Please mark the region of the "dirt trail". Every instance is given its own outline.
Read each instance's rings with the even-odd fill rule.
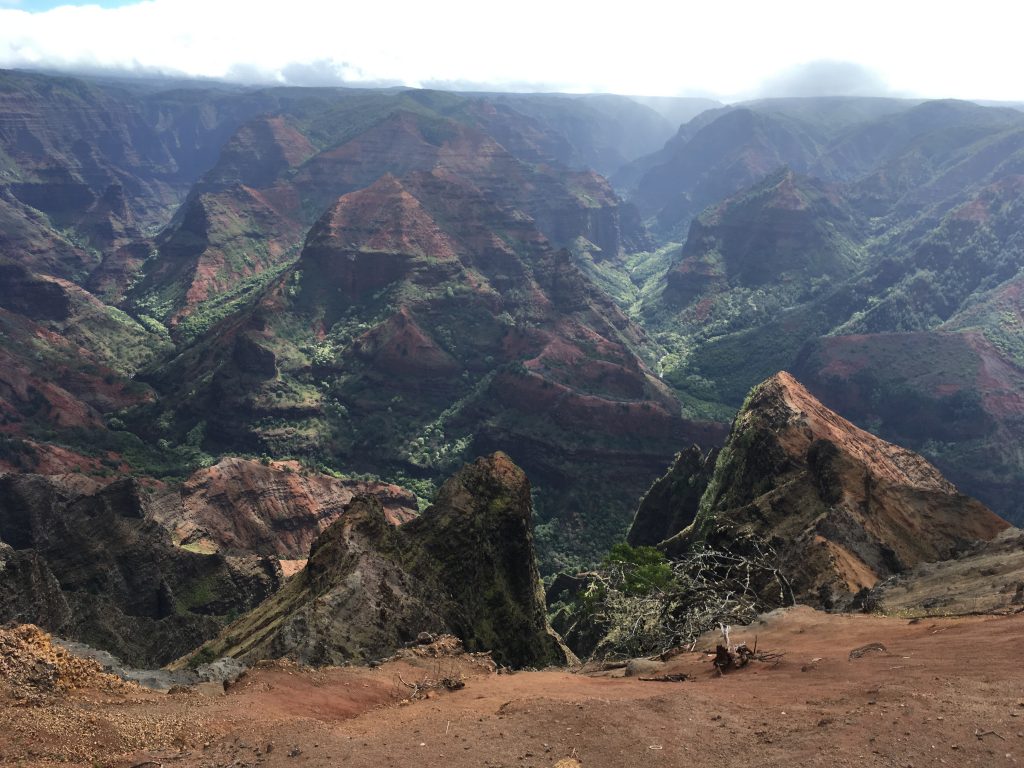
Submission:
[[[375,669],[301,670],[284,664],[253,670],[222,697],[79,691],[34,707],[4,706],[0,711],[0,764],[43,766],[63,760],[65,765],[153,768],[185,766],[474,766],[554,766],[558,760],[574,755],[585,768],[631,768],[635,766],[848,766],[1015,765],[1024,758],[1024,667],[1019,662],[1024,615],[917,621],[858,615],[828,615],[800,608],[767,617],[762,624],[733,630],[731,640],[786,654],[778,664],[756,664],[718,678],[705,654],[689,653],[674,658],[658,673],[686,673],[693,679],[678,683],[642,681],[618,671],[589,676],[558,671],[487,674],[464,658],[392,662]],[[462,690],[430,692],[430,698],[400,703],[411,692],[404,683],[462,675],[467,683]],[[878,642],[887,648],[849,659],[851,649]]]

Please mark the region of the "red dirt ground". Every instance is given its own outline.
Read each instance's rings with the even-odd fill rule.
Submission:
[[[732,633],[733,642],[757,640],[758,648],[786,654],[777,664],[758,663],[718,678],[704,653],[686,653],[671,661],[662,672],[687,672],[693,680],[675,683],[616,677],[621,671],[587,675],[558,671],[522,672],[510,676],[485,673],[466,658],[392,662],[375,669],[302,670],[281,664],[253,670],[223,696],[79,691],[38,706],[0,708],[0,765],[42,766],[55,764],[136,768],[203,766],[474,766],[554,766],[560,759],[575,757],[584,768],[627,768],[655,766],[961,766],[1013,766],[1024,758],[1024,666],[1017,657],[1024,632],[1024,615],[908,621],[867,615],[827,615],[799,607]],[[466,688],[403,704],[400,700],[410,692],[402,683],[461,673]],[[883,643],[889,650],[850,660],[849,651],[870,642]]]

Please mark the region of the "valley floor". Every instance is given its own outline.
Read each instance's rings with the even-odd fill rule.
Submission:
[[[123,692],[84,690],[26,705],[0,702],[0,764],[29,766],[70,765],[142,768],[201,766],[517,766],[550,766],[573,757],[585,768],[649,766],[852,766],[1015,765],[1024,760],[1024,666],[1019,662],[1024,615],[908,620],[865,615],[830,615],[799,607],[769,615],[752,627],[734,630],[732,639],[785,655],[776,663],[760,663],[717,677],[706,653],[680,654],[655,674],[688,673],[686,682],[658,682],[622,677],[622,670],[585,675],[553,670],[496,675],[468,656],[388,662],[379,667],[312,670],[277,664],[255,668],[220,697],[191,692],[165,695],[134,689]],[[431,691],[427,698],[409,701],[410,683],[462,676],[464,689]],[[850,659],[850,650],[876,642],[887,648]]]

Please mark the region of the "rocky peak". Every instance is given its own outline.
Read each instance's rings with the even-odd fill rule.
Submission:
[[[702,541],[717,547],[734,548],[750,537],[770,544],[778,553],[781,567],[791,580],[796,599],[829,607],[848,605],[855,594],[889,575],[900,573],[919,563],[946,559],[971,542],[992,538],[1009,525],[979,502],[960,493],[923,457],[865,432],[824,406],[787,372],[780,372],[753,389],[733,423],[731,434],[719,456],[693,523],[660,545],[675,553]]]
[[[714,470],[718,451],[713,449],[705,454],[696,444],[685,450],[677,453],[668,471],[654,483],[641,500],[627,536],[627,543],[633,546],[654,546],[688,526],[695,518],[701,498]]]
[[[455,258],[455,246],[413,194],[394,176],[387,175],[365,189],[342,196],[324,215],[307,238],[307,252],[325,250],[333,253],[374,252],[397,253],[413,256],[431,256],[435,258]]]
[[[542,664],[565,660],[558,642],[547,624],[545,603],[534,550],[530,485],[525,474],[506,454],[498,452],[467,465],[442,485],[434,502],[420,518],[406,525],[407,534],[418,540],[421,548],[414,571],[436,569],[439,581],[452,603],[444,613],[452,629],[471,650],[493,650],[497,657],[517,666]]]
[[[207,181],[224,184],[238,182],[251,186],[269,185],[287,170],[297,167],[317,152],[306,136],[293,126],[287,116],[261,116],[242,126],[224,145],[217,165],[208,175]]]
[[[877,479],[930,491],[955,494],[957,490],[937,469],[918,454],[887,442],[857,427],[825,406],[789,373],[782,371],[755,387],[734,422],[733,431],[767,430],[777,434],[780,445],[788,456],[812,453],[811,446],[820,441],[829,441]]]

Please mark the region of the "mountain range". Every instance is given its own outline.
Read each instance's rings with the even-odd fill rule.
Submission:
[[[0,467],[56,477],[89,494],[124,475],[172,491],[231,456],[263,466],[296,460],[300,472],[395,483],[429,500],[445,478],[476,456],[504,450],[533,480],[541,571],[591,563],[625,532],[637,500],[684,445],[721,446],[749,389],[782,369],[791,370],[816,398],[880,436],[920,452],[960,487],[1012,522],[1024,522],[1024,335],[1020,195],[1024,177],[1024,112],[968,102],[846,98],[776,99],[724,106],[689,99],[648,103],[626,97],[323,88],[245,88],[104,81],[7,71],[0,79]]]
[[[0,70],[0,762],[30,765],[500,765],[825,764],[868,753],[889,765],[933,761],[985,766],[1011,751],[1021,678],[1014,666],[1024,602],[1024,463],[1024,109],[966,101],[847,97],[764,99],[728,105],[701,99],[380,88],[246,87],[198,80],[110,79]]]

